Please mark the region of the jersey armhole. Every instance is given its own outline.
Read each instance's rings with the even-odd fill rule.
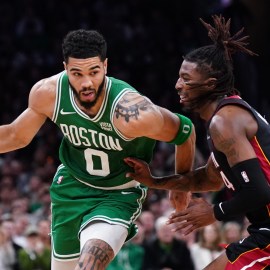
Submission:
[[[51,120],[55,123],[56,123],[59,111],[61,98],[61,91],[62,87],[61,87],[63,79],[63,77],[65,73],[65,71],[63,71],[62,74],[60,74],[59,78],[57,80],[56,91],[56,95],[54,109],[53,116]]]
[[[113,117],[115,110],[117,104],[120,99],[127,93],[137,93],[137,91],[130,88],[124,88],[116,97],[112,105],[110,113],[110,119],[112,124],[115,131],[123,140],[127,141],[131,141],[135,138],[129,138],[122,134],[115,126],[113,121]]]

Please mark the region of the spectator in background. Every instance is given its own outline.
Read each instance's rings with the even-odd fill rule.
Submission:
[[[195,230],[189,234],[185,235],[179,231],[176,231],[174,234],[177,239],[184,241],[189,249],[190,249],[191,246],[195,243],[197,243],[198,239],[197,239],[198,237],[197,230]]]
[[[10,244],[8,240],[8,237],[5,231],[2,228],[0,224],[0,269],[3,270],[13,270],[16,261],[15,256],[15,252],[13,248]]]
[[[5,258],[9,261],[7,262],[9,265],[10,269],[15,270],[21,270],[20,267],[18,258],[20,250],[23,248],[14,242],[13,237],[15,231],[14,226],[14,222],[11,218],[7,218],[7,219],[2,220],[0,224],[1,229],[4,236],[4,245],[5,249],[8,253],[8,258]]]
[[[169,270],[193,270],[194,268],[193,262],[190,253],[189,249],[184,241],[177,239],[172,231],[172,227],[166,224],[168,218],[165,216],[161,216],[156,220],[155,224],[156,234],[156,238],[150,241],[144,245],[145,249],[144,263],[142,269],[147,270],[160,270],[164,269]]]
[[[32,213],[32,216],[35,221],[34,223],[37,223],[39,220],[46,219],[50,218],[51,214],[51,199],[49,189],[49,185],[47,184],[41,187],[37,194],[38,200],[40,204],[38,208]]]
[[[20,266],[20,270],[49,270],[51,269],[50,264],[51,266],[51,249],[47,246],[44,245],[39,236],[39,234],[38,230],[35,226],[31,225],[26,229],[25,233],[26,239],[26,246],[18,252],[18,261]]]
[[[42,178],[38,175],[34,174],[29,177],[29,181],[27,185],[27,189],[26,194],[28,195],[29,199],[29,210],[31,213],[36,211],[40,206],[41,208],[41,203],[39,193],[42,188],[43,188],[44,184]]]
[[[31,216],[27,213],[25,214],[21,214],[17,216],[14,216],[13,214],[14,222],[14,228],[13,239],[15,243],[22,247],[25,247],[26,243],[26,238],[24,233],[26,229],[31,223]]]
[[[11,206],[13,201],[17,194],[15,189],[13,187],[5,186],[1,186],[0,193],[0,204],[2,211],[3,214],[12,212],[11,211]]]
[[[51,233],[50,226],[51,222],[50,219],[42,219],[37,222],[37,228],[39,236],[40,239],[44,246],[48,248],[51,248],[51,240],[50,231]]]
[[[237,242],[242,239],[242,225],[235,221],[227,221],[229,222],[225,222],[222,227],[222,232],[223,240],[225,244],[229,244],[235,242]]]
[[[29,208],[30,210],[29,203],[29,198],[25,196],[21,196],[15,199],[14,199],[11,205],[11,214],[14,218],[21,215],[29,215]]]
[[[153,240],[154,239],[156,234],[155,229],[155,218],[154,214],[150,211],[148,210],[144,210],[139,217],[138,220],[142,226],[144,231],[144,238],[143,242],[146,243]]]
[[[202,269],[215,259],[222,253],[223,249],[221,245],[222,241],[221,224],[218,222],[216,222],[212,224],[202,228],[197,231],[198,235],[198,241],[190,245],[190,248],[191,256],[193,260],[195,266],[195,270],[200,270]]]

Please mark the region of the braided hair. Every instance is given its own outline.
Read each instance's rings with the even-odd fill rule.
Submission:
[[[208,31],[208,35],[213,42],[213,45],[204,46],[194,50],[184,56],[184,60],[198,64],[197,65],[197,70],[206,74],[210,77],[216,78],[216,85],[214,91],[208,91],[201,94],[197,101],[194,100],[194,106],[204,103],[208,99],[213,101],[225,96],[229,96],[239,94],[239,91],[235,89],[234,84],[233,63],[232,58],[232,54],[238,51],[241,52],[246,53],[252,56],[257,54],[246,48],[248,36],[240,37],[243,32],[244,28],[243,28],[231,37],[230,30],[231,18],[226,22],[225,18],[221,16],[213,15],[214,26],[212,26],[201,19],[200,20]]]

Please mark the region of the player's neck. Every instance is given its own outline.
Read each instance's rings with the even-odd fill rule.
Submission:
[[[211,118],[217,107],[218,103],[218,101],[212,101],[214,102],[207,103],[200,107],[197,111],[197,113],[199,113],[201,119],[206,120],[204,121],[208,121]]]

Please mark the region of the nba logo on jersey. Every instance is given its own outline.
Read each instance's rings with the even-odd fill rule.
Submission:
[[[112,127],[110,123],[102,122],[101,121],[100,125],[102,129],[108,131],[112,131]]]
[[[242,171],[241,174],[245,182],[249,182],[249,179],[245,171]]]
[[[63,180],[63,176],[59,176],[57,180],[57,184],[61,184],[62,180]]]

